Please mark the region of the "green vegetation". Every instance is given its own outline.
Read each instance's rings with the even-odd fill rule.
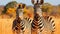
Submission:
[[[13,2],[10,2],[7,4],[6,5],[4,8],[4,12],[3,10],[2,13],[6,13],[6,12],[8,8],[12,8],[16,7],[17,2],[15,1],[11,1]]]

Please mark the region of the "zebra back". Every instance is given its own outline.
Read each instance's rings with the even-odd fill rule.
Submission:
[[[27,17],[24,18],[30,23],[32,23],[33,20]]]
[[[53,33],[55,30],[55,23],[53,18],[49,16],[47,16],[47,20],[50,24],[50,28]]]

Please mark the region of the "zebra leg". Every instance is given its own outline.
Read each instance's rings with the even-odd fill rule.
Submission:
[[[12,27],[13,34],[16,34],[17,30],[18,30],[17,25],[16,18],[13,22]]]
[[[35,28],[36,28],[34,24],[33,23],[32,21],[31,27],[32,25],[31,30],[31,34],[37,34],[37,32]]]
[[[20,33],[20,29],[16,26],[15,28],[14,26],[13,34],[19,34]]]
[[[12,30],[13,34],[16,34],[16,30],[14,30],[16,29]]]

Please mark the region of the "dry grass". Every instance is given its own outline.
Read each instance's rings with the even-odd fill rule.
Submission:
[[[60,18],[55,18],[56,30],[54,33],[56,34],[60,34]]]
[[[0,34],[12,34],[12,28],[11,30],[13,19],[0,19],[0,27],[1,31],[0,29]]]
[[[13,34],[12,30],[11,27],[12,29],[12,24],[14,19],[12,18],[10,19],[0,19],[0,34]],[[60,34],[60,18],[54,18],[56,26],[56,30],[55,30],[54,34]],[[27,28],[26,31],[28,31]],[[27,33],[26,32],[26,34],[27,34]]]

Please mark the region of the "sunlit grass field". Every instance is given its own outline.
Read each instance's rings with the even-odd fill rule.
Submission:
[[[6,19],[8,18],[4,19],[0,18],[0,34],[13,34],[12,29],[12,25],[14,18]],[[56,30],[55,30],[54,34],[60,34],[60,18],[56,18],[54,17],[55,22],[56,26]],[[26,32],[29,30],[27,28],[25,34],[28,34]],[[29,25],[28,24],[28,26],[29,26]]]

